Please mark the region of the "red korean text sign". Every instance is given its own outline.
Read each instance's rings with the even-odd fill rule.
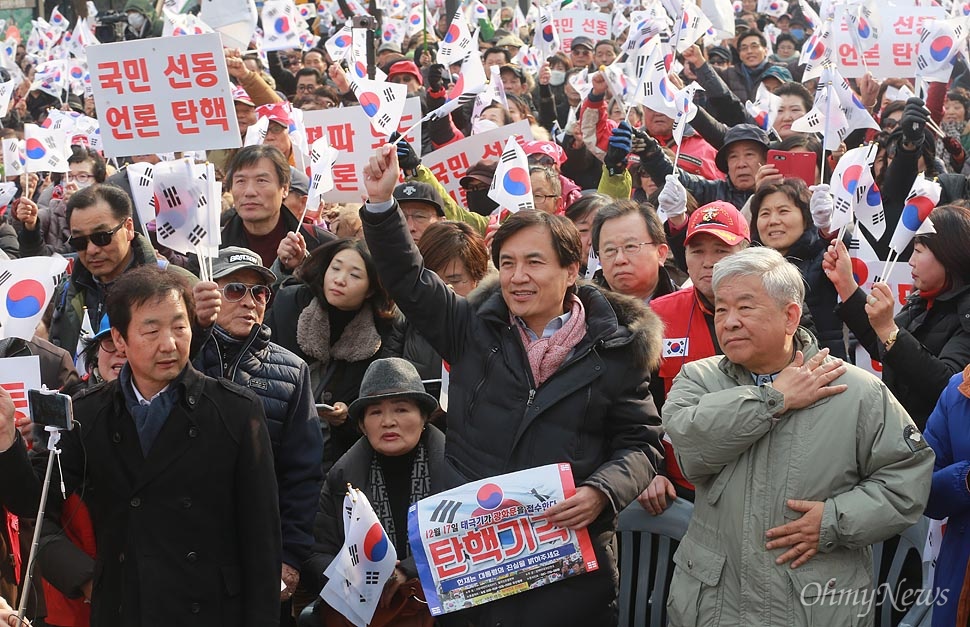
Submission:
[[[338,156],[333,168],[334,188],[323,194],[324,201],[333,202],[359,202],[365,191],[363,185],[363,169],[377,148],[387,143],[388,138],[375,132],[362,107],[358,106],[304,112],[304,122],[309,144],[325,136],[329,145],[338,151]],[[416,97],[406,99],[403,113],[398,128],[400,133],[412,127],[422,117],[420,99]],[[406,138],[420,156],[422,141],[422,126],[417,126]]]
[[[93,93],[98,113],[105,155],[114,156],[241,147],[242,143],[234,110],[229,79],[220,37],[214,33],[201,35],[159,38],[90,46],[86,49]]]

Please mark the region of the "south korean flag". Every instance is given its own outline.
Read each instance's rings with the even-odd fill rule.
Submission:
[[[395,548],[366,497],[359,489],[350,488],[344,502],[345,539],[340,551],[324,573],[328,580],[319,596],[349,621],[359,627],[365,627],[371,623],[385,585],[394,573],[398,555]]]
[[[664,358],[673,357],[686,357],[688,354],[688,350],[689,338],[683,337],[685,338],[664,338],[663,356]]]

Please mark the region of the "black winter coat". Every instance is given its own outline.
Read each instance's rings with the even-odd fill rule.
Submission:
[[[167,627],[185,625],[266,627],[279,624],[280,525],[272,454],[262,406],[254,394],[230,382],[206,377],[189,365],[178,384],[180,395],[146,458],[142,453],[136,428],[118,380],[93,387],[76,396],[73,409],[80,426],[62,436],[61,466],[68,493],[78,492],[90,511],[98,552],[94,561],[66,539],[60,527],[62,499],[59,489],[51,490],[39,560],[45,576],[57,589],[78,594],[80,585],[93,576],[92,627]]]
[[[466,299],[457,296],[433,273],[425,269],[395,202],[389,210],[381,213],[361,212],[365,236],[382,280],[404,314],[451,366],[446,454],[447,487],[501,474],[556,462],[569,462],[577,485],[595,487],[607,496],[608,504],[588,529],[600,566],[600,570],[460,613],[455,618],[479,625],[615,625],[616,567],[612,546],[617,514],[646,488],[661,458],[659,417],[648,390],[650,370],[659,362],[661,329],[658,318],[641,302],[585,284],[577,288],[586,312],[587,333],[560,368],[540,386],[535,386],[518,331],[511,321],[508,308],[495,282],[483,284]]]
[[[922,431],[925,427],[927,420],[951,377],[965,368],[970,361],[970,285],[951,289],[936,298],[932,307],[927,311],[927,302],[915,292],[895,318],[899,331],[896,342],[888,352],[870,325],[865,309],[867,294],[860,288],[836,310],[872,357],[883,364],[883,380]]]
[[[234,339],[218,326],[214,325],[203,337],[202,345],[193,360],[193,365],[203,373],[214,378],[225,378],[256,393],[263,405],[274,457],[282,526],[283,562],[298,570],[309,554],[312,543],[312,520],[322,477],[323,440],[311,393],[309,369],[304,361],[288,350],[270,341],[271,331],[266,325],[255,325],[249,337],[244,340]],[[236,355],[232,363],[225,363],[223,347],[231,347],[229,353]]]
[[[15,437],[13,445],[7,450],[0,454],[0,475],[3,479],[0,483],[0,514],[5,509],[16,515],[35,519],[41,493],[39,483],[28,457],[25,441],[17,431]]]
[[[442,370],[442,361],[440,356],[430,344],[413,325],[400,315],[394,322],[391,333],[387,339],[386,352],[387,356],[400,357],[412,363],[423,380],[435,380],[441,378]],[[440,395],[440,385],[426,384],[425,388],[428,393],[436,397]]]

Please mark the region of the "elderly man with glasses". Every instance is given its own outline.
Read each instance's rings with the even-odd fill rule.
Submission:
[[[76,356],[84,315],[88,317],[91,329],[100,329],[108,287],[124,273],[135,267],[148,264],[169,265],[164,261],[158,260],[150,242],[134,229],[131,200],[120,188],[109,185],[94,185],[77,191],[67,202],[66,214],[71,236],[68,240],[69,249],[77,252],[77,259],[70,277],[59,285],[52,298],[54,310],[49,332],[49,341]],[[181,273],[193,281],[198,280],[187,271],[170,265],[170,271]]]
[[[672,293],[677,287],[670,278],[664,266],[669,250],[663,228],[655,210],[648,204],[629,200],[621,200],[601,208],[594,219],[592,230],[592,244],[598,255],[602,270],[595,277],[612,290],[649,303],[652,298]]]
[[[432,224],[444,219],[445,215],[442,198],[432,185],[417,181],[409,181],[399,185],[394,189],[393,196],[397,200],[405,219],[413,240],[417,244],[426,229]]]
[[[276,275],[262,265],[259,255],[246,248],[231,246],[221,250],[213,265],[213,282],[200,282],[193,288],[197,321],[208,330],[194,336],[199,339],[193,353],[193,365],[201,372],[214,378],[224,378],[249,389],[262,400],[274,455],[282,532],[283,561],[281,579],[288,585],[281,593],[281,602],[288,602],[298,585],[302,562],[309,557],[312,544],[312,525],[322,478],[323,441],[310,387],[309,369],[304,361],[283,347],[270,341],[271,329],[263,323]]]

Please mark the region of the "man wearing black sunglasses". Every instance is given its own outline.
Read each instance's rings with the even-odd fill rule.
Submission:
[[[75,355],[86,309],[91,329],[99,329],[108,286],[129,269],[148,264],[169,264],[157,260],[153,247],[141,234],[136,232],[133,224],[131,199],[120,188],[110,185],[95,185],[76,191],[67,202],[66,215],[70,230],[69,247],[79,255],[70,278],[59,285],[53,297],[54,311],[49,336],[52,343]],[[197,278],[181,268],[170,266],[171,271],[181,273],[195,282]]]
[[[214,282],[200,282],[193,289],[199,323],[211,328],[195,337],[200,338],[192,360],[195,367],[209,376],[228,379],[253,391],[263,403],[275,459],[282,527],[283,553],[282,579],[288,586],[281,594],[281,602],[288,602],[299,581],[301,564],[309,556],[312,543],[312,524],[322,477],[323,439],[312,397],[308,367],[301,359],[286,349],[270,341],[271,329],[262,323],[276,277],[274,273],[261,265],[260,257],[254,251],[232,245],[221,250],[213,265]]]

